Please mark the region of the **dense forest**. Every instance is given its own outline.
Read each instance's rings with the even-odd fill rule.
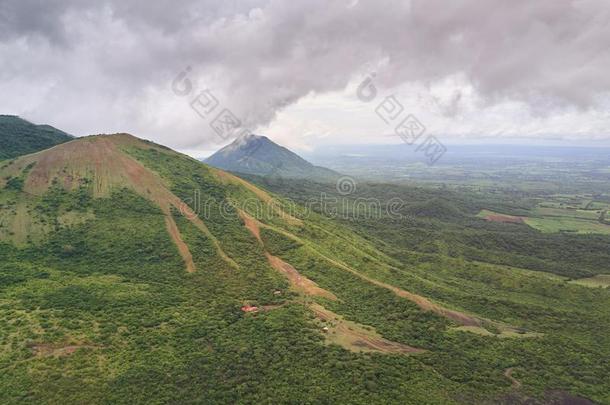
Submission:
[[[0,160],[8,159],[27,154],[43,150],[58,144],[72,140],[71,136],[64,132],[48,125],[36,125],[31,123],[16,116],[6,115],[0,115]]]

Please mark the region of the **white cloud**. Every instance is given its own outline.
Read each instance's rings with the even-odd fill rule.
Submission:
[[[373,142],[392,133],[373,113],[373,107],[354,98],[354,90],[365,73],[375,69],[379,95],[393,94],[435,134],[446,137],[549,137],[579,139],[610,139],[608,112],[610,88],[610,4],[604,0],[555,1],[463,0],[448,3],[441,0],[386,1],[320,0],[183,1],[63,1],[5,0],[0,6],[0,113],[17,113],[35,121],[52,124],[75,134],[126,131],[178,148],[192,150],[212,149],[221,141],[189,107],[187,98],[178,98],[170,89],[171,80],[188,65],[193,67],[190,78],[199,91],[208,86],[220,102],[256,132],[265,132],[290,146],[305,149],[315,142]]]

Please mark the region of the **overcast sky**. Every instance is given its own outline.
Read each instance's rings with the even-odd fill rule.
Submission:
[[[76,135],[118,132],[128,132],[198,156],[227,142],[210,128],[210,122],[226,107],[245,127],[298,150],[334,143],[377,143],[400,142],[393,125],[376,116],[375,109],[386,97],[395,96],[407,114],[412,114],[433,134],[446,142],[548,139],[585,143],[610,141],[610,1],[606,0],[369,0],[269,0],[219,1],[132,0],[101,1],[71,0],[0,0],[0,113],[17,114],[38,123],[48,123]],[[375,97],[363,97],[358,86],[368,77],[367,90],[374,87]],[[212,106],[211,95],[219,105],[209,113],[203,108]],[[198,100],[199,114],[190,107],[193,99]]]

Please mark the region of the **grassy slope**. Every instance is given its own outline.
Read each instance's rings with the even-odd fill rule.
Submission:
[[[222,266],[202,237],[186,220],[181,224],[191,245],[202,245],[194,259],[201,270],[192,275],[184,272],[180,258],[163,229],[163,215],[146,201],[132,195],[125,205],[127,192],[96,203],[96,218],[86,229],[59,232],[44,247],[18,252],[3,245],[3,273],[13,277],[12,284],[2,290],[3,349],[2,356],[1,394],[5,402],[145,402],[193,401],[206,403],[246,401],[259,402],[274,398],[279,401],[341,401],[347,398],[356,403],[391,401],[396,402],[405,397],[442,403],[448,399],[437,387],[449,385],[413,359],[405,357],[386,358],[358,356],[334,347],[320,346],[321,334],[314,329],[304,308],[292,305],[252,317],[243,315],[239,310],[243,297],[264,302],[267,291],[283,287],[270,271],[265,275],[235,274]],[[35,356],[28,347],[35,343],[58,347],[86,345],[67,357]],[[82,242],[67,258],[62,247],[76,239]],[[135,206],[140,208],[140,214],[132,213]]]
[[[539,392],[550,387],[570,388],[594,398],[603,398],[607,367],[602,360],[610,350],[608,339],[604,335],[607,328],[609,294],[571,287],[560,277],[509,267],[457,259],[441,255],[399,254],[396,260],[383,254],[368,242],[345,228],[315,215],[307,216],[303,227],[291,227],[274,218],[267,218],[267,222],[312,244],[317,250],[376,278],[427,296],[449,305],[545,334],[543,338],[499,341],[479,338],[470,334],[450,333],[445,319],[419,310],[415,305],[390,293],[386,290],[366,282],[325,261],[304,246],[277,235],[267,237],[269,245],[280,243],[274,254],[280,255],[310,279],[339,296],[339,303],[325,302],[328,307],[361,323],[374,326],[384,337],[415,346],[431,349],[429,364],[436,364],[435,369],[454,382],[465,383],[463,389],[472,384],[471,389],[482,391],[505,384],[498,367],[518,365],[516,373],[527,375],[526,387]],[[567,353],[592,367],[573,370],[563,356]],[[557,364],[552,372],[536,365],[531,358],[538,358],[542,364]],[[597,383],[589,385],[581,373],[596,374]],[[446,353],[455,353],[456,360],[448,361]],[[463,361],[464,357],[470,359],[467,366]],[[468,346],[478,348],[469,352]],[[171,166],[164,162],[165,170]],[[382,232],[389,230],[381,226]]]
[[[189,245],[197,271],[189,275],[164,225],[165,211],[127,187],[87,201],[79,208],[92,214],[85,224],[52,229],[41,242],[17,249],[8,244],[1,244],[3,281],[0,297],[2,315],[0,396],[10,403],[22,401],[43,402],[103,402],[186,401],[203,402],[326,401],[355,403],[421,401],[448,403],[459,388],[418,361],[406,356],[357,355],[336,346],[322,346],[323,337],[306,307],[290,303],[272,311],[249,316],[238,310],[245,300],[255,304],[283,303],[291,294],[277,298],[272,291],[286,290],[286,281],[266,264],[262,251],[234,211],[204,218],[210,232],[240,268],[234,269],[219,254],[212,240],[191,221],[173,212],[184,241]],[[167,186],[187,200],[195,187],[217,203],[228,201],[229,196],[254,195],[238,184],[225,184],[202,164],[155,147],[122,144],[124,148],[152,166],[159,164],[158,171],[168,179]],[[31,196],[31,204],[45,206],[42,201],[55,192],[52,216],[67,209],[81,188],[59,193],[53,186],[39,196]],[[92,196],[96,181],[85,184]]]
[[[602,236],[543,235],[530,230],[523,224],[494,224],[472,218],[481,208],[480,203],[495,206],[488,201],[479,202],[465,200],[460,196],[444,191],[444,198],[453,202],[452,207],[442,206],[435,191],[387,186],[361,186],[362,193],[352,197],[376,196],[383,201],[400,195],[408,204],[402,210],[403,218],[365,218],[339,212],[338,216],[346,227],[356,231],[396,261],[393,270],[383,273],[369,261],[368,266],[371,274],[390,283],[466,311],[544,334],[541,338],[476,343],[477,349],[469,365],[480,371],[490,367],[483,359],[493,359],[496,365],[508,362],[517,365],[514,371],[527,388],[568,388],[603,403],[610,401],[602,387],[608,386],[607,366],[597,358],[606,358],[610,353],[610,340],[607,333],[610,329],[608,306],[610,295],[607,290],[592,290],[570,284],[566,277],[532,270],[545,270],[575,276],[608,271],[608,261],[603,258],[610,240]],[[354,295],[353,301],[343,313],[368,314],[368,322],[386,337],[397,339],[383,324],[390,325],[407,312],[396,303],[377,296],[365,301]],[[439,344],[442,350],[432,350],[429,357],[447,360],[448,370],[445,375],[454,377],[453,361],[446,358],[446,352],[464,357],[472,336],[460,334],[460,343],[447,340],[447,335],[437,336],[432,329],[414,334]],[[330,188],[321,185],[307,193],[307,186],[292,187],[289,183],[277,184],[265,183],[269,187],[299,201],[326,191],[328,198],[336,197]],[[304,257],[302,262],[312,270],[303,272],[324,287],[323,279],[335,278],[337,285],[348,285],[352,282],[342,271],[333,276],[327,266],[317,265]],[[342,246],[338,242],[332,254],[346,261],[355,256],[348,246],[359,246],[351,235]],[[384,312],[393,307],[399,309],[388,319],[384,319]],[[427,343],[410,340],[421,347],[431,348]],[[288,256],[288,260],[297,265],[296,258]],[[593,373],[597,382],[589,385]],[[479,250],[481,245],[488,247],[489,251]],[[362,263],[358,268],[367,269],[366,263]],[[325,240],[323,246],[333,246]],[[402,330],[414,330],[412,325]]]
[[[527,395],[542,396],[548,388],[563,388],[606,403],[609,344],[607,336],[610,298],[606,291],[565,284],[563,278],[435,253],[407,252],[398,246],[387,246],[373,235],[369,242],[345,226],[316,215],[306,216],[302,208],[280,200],[274,208],[263,193],[229,177],[224,177],[197,162],[152,145],[122,141],[119,148],[163,179],[163,188],[198,211],[209,233],[171,207],[171,215],[190,250],[197,271],[189,273],[164,225],[168,214],[144,189],[120,182],[97,199],[83,198],[83,187],[92,196],[96,182],[86,183],[63,194],[50,188],[30,202],[35,207],[41,206],[40,218],[53,218],[67,210],[90,214],[85,224],[55,225],[41,241],[18,248],[1,243],[0,331],[0,396],[10,402],[27,400],[37,402],[82,401],[93,402],[259,402],[437,403],[494,401],[512,391],[511,382],[504,374],[509,367]],[[352,353],[334,345],[327,346],[312,313],[288,290],[286,280],[268,266],[261,246],[248,231],[234,208],[236,204],[269,226],[262,234],[266,247],[296,267],[303,274],[339,297],[337,303],[318,297],[316,301],[353,322],[372,326],[387,339],[428,350],[415,356]],[[543,333],[541,338],[501,339],[455,330],[458,325],[343,269],[345,265],[371,277],[426,296],[451,307]],[[238,310],[245,301],[258,305],[287,303],[277,309],[252,316]],[[67,357],[59,354],[79,344],[82,348]],[[287,212],[303,220],[290,220],[280,213]],[[206,208],[197,210],[197,192]],[[236,262],[237,268],[223,258],[221,251]],[[393,231],[382,221],[380,230]]]
[[[595,288],[601,287],[605,288],[610,287],[610,275],[606,274],[601,274],[593,277],[574,280],[570,281],[573,283],[588,287]]]

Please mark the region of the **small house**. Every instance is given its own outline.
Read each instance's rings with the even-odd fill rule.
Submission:
[[[250,312],[256,312],[258,311],[258,307],[255,306],[245,305],[241,307],[241,309],[242,311],[247,313]]]

